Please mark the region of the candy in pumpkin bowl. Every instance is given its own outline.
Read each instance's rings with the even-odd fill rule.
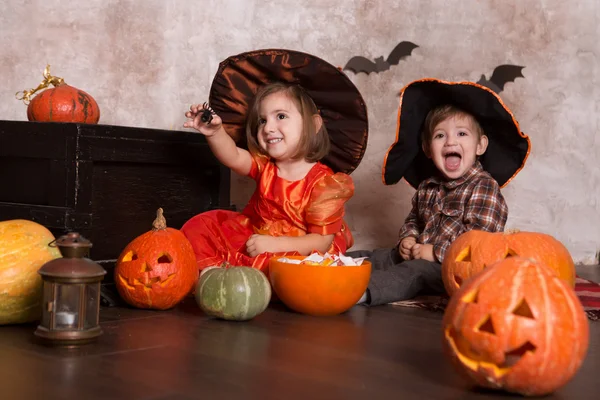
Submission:
[[[289,308],[300,313],[316,316],[332,316],[345,312],[357,303],[367,288],[371,273],[371,263],[362,259],[353,259],[349,257],[328,255],[322,256],[315,253],[308,257],[302,256],[273,256],[269,262],[269,278],[274,291],[278,298]]]
[[[446,354],[461,374],[476,386],[502,390],[529,396],[539,396],[551,393],[565,385],[575,374],[584,360],[589,344],[589,328],[586,314],[574,290],[550,268],[535,260],[514,256],[505,259],[489,267],[466,282],[452,297],[445,311],[443,321],[443,347]]]

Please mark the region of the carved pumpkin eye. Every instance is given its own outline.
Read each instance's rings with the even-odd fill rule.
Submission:
[[[469,245],[459,253],[455,260],[457,262],[464,262],[471,263],[471,246]],[[455,273],[453,276],[457,287],[459,287],[462,285],[463,281],[462,277]]]
[[[529,306],[526,300],[523,298],[514,309],[513,308],[512,314],[522,317],[526,318],[535,319],[535,318],[532,311]]]
[[[460,262],[471,262],[471,246],[469,245],[459,253],[460,254],[456,257],[455,261]]]
[[[506,253],[504,257],[505,258],[516,256],[518,256],[517,252],[514,250],[510,248],[508,248]]]
[[[138,259],[137,253],[136,253],[133,251],[128,251],[124,256],[122,260],[122,262],[126,262],[133,261]]]
[[[484,332],[495,336],[496,332],[493,325],[491,317],[488,315],[477,328],[476,330],[480,332]]]
[[[171,263],[173,260],[171,256],[167,253],[165,252],[160,255],[157,260],[157,263],[161,264],[164,263]]]
[[[478,303],[478,298],[479,290],[474,290],[470,292],[463,296],[462,301],[465,303]]]

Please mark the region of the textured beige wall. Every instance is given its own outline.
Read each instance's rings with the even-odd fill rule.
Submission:
[[[348,74],[361,91],[369,107],[370,141],[364,160],[353,176],[358,190],[348,206],[348,220],[354,230],[357,249],[392,245],[407,212],[413,191],[404,183],[385,188],[380,179],[383,156],[394,139],[398,90],[412,80],[429,76],[450,80],[476,80],[502,63],[525,65],[524,78],[508,85],[501,95],[533,142],[533,149],[526,168],[503,191],[510,208],[508,227],[548,232],[564,242],[578,262],[591,262],[600,247],[600,142],[598,134],[600,109],[599,17],[597,0],[570,2],[559,0],[405,0],[401,1],[319,0],[270,1],[266,0],[149,0],[68,2],[56,0],[6,0],[0,3],[0,98],[0,120],[26,120],[25,106],[14,99],[15,92],[37,86],[46,62],[52,65],[51,72],[93,95],[101,106],[101,123],[167,129],[182,129],[183,113],[190,103],[205,101],[217,64],[229,55],[265,47],[289,48],[312,53],[340,67],[353,55],[386,56],[400,40],[409,40],[419,45],[411,57],[381,74]],[[253,185],[238,177],[232,182],[233,201],[242,206],[248,198]]]

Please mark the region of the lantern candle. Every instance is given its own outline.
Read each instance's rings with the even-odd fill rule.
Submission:
[[[58,325],[65,326],[74,326],[78,315],[78,313],[63,311],[61,312],[57,312],[56,315],[56,323],[58,327]]]

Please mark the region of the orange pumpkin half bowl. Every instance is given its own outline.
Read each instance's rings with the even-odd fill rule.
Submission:
[[[360,266],[331,266],[308,264],[296,264],[278,261],[283,256],[273,256],[269,262],[269,277],[273,290],[281,301],[289,308],[300,313],[316,316],[332,316],[345,312],[355,305],[362,296],[367,288],[371,273],[371,263],[364,260]],[[303,260],[305,256],[285,256],[285,258]]]

